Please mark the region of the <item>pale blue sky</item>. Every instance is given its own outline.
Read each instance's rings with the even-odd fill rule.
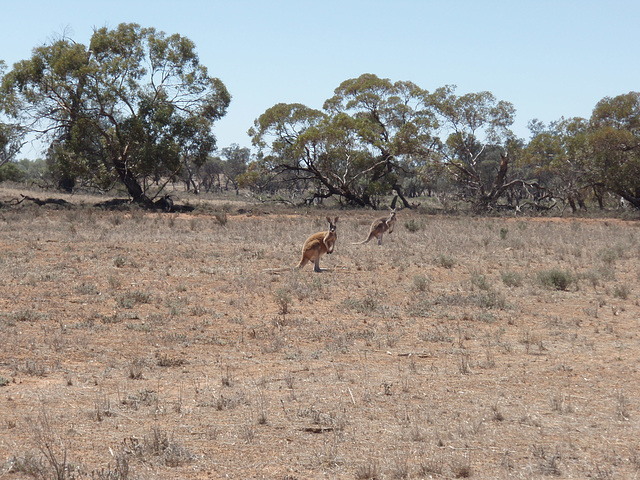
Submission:
[[[227,116],[214,126],[220,149],[234,143],[251,146],[247,132],[256,117],[278,102],[299,103],[318,109],[342,81],[369,72],[393,81],[408,80],[430,91],[448,84],[457,85],[457,94],[487,90],[516,107],[515,133],[528,140],[527,122],[535,118],[548,122],[564,117],[588,117],[599,99],[639,90],[640,1],[495,0],[491,1],[370,0],[262,1],[238,0],[125,1],[31,0],[14,1],[0,0],[0,57],[10,67],[14,62],[29,57],[33,48],[64,32],[80,43],[88,44],[94,27],[114,27],[123,22],[133,22],[171,34],[178,33],[194,41],[202,63],[227,86],[233,98]]]

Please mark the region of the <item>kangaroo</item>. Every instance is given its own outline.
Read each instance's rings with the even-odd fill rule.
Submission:
[[[355,245],[368,243],[374,237],[378,239],[378,245],[382,245],[383,234],[386,232],[391,233],[393,232],[394,227],[396,220],[396,213],[395,209],[391,209],[389,216],[376,219],[371,225],[369,233],[367,239],[361,242],[357,242],[353,243]]]
[[[302,257],[296,268],[302,268],[310,261],[314,261],[314,272],[320,272],[322,271],[319,266],[320,257],[326,253],[330,255],[333,251],[337,238],[336,227],[339,217],[335,217],[333,223],[328,215],[326,219],[329,224],[329,230],[325,232],[318,232],[308,237],[304,243],[302,250]]]

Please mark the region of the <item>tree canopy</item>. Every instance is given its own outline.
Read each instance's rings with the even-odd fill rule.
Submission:
[[[312,109],[300,104],[279,104],[269,109],[256,120],[254,128],[250,130],[254,145],[265,152],[261,163],[267,170],[276,174],[288,173],[296,180],[308,181],[315,185],[314,197],[323,198],[335,195],[355,205],[376,207],[378,197],[395,189],[401,194],[398,175],[406,156],[429,148],[434,118],[428,102],[429,94],[408,82],[393,82],[366,73],[358,78],[343,82],[335,91],[335,95],[324,103],[324,111]]]
[[[605,188],[615,193],[629,202],[636,208],[640,209],[640,92],[631,92],[614,98],[606,97],[596,105],[591,118],[591,130],[589,136],[589,142],[594,154],[591,157],[592,177],[602,182]]]
[[[477,167],[486,146],[504,146],[512,135],[508,129],[513,121],[514,109],[508,102],[498,101],[488,91],[456,97],[453,86],[443,87],[431,93],[408,81],[391,82],[371,74],[342,82],[320,111],[298,104],[279,104],[269,109],[257,119],[251,133],[254,145],[264,151],[261,165],[274,174],[295,173],[295,180],[311,181],[316,187],[315,197],[337,196],[354,205],[378,207],[379,197],[395,192],[406,206],[410,206],[404,194],[403,183],[417,175],[441,170],[444,164],[462,182],[471,187],[475,196],[489,196]],[[484,203],[496,202],[498,191]]]
[[[48,158],[61,183],[72,183],[80,179],[105,190],[118,181],[125,186],[133,200],[144,203],[151,202],[143,185],[146,178],[170,177],[178,173],[184,162],[202,163],[215,148],[216,143],[212,130],[213,123],[224,116],[230,102],[230,95],[220,80],[209,75],[206,67],[200,64],[193,42],[177,34],[171,35],[135,24],[121,24],[114,29],[102,28],[94,30],[89,47],[67,38],[61,38],[34,49],[32,57],[17,63],[3,78],[1,94],[12,101],[3,105],[5,112],[30,130],[44,137],[48,146]]]
[[[6,115],[0,117],[0,167],[14,159],[16,154],[19,152],[23,145],[23,128],[19,125],[8,120]],[[14,107],[12,97],[8,95],[0,95],[0,112],[12,112]],[[0,60],[0,79],[3,76],[6,69],[5,63]]]
[[[547,126],[536,125],[535,134],[526,149],[526,154],[530,162],[535,163],[541,172],[547,172],[554,182],[548,186],[558,195],[564,196],[573,209],[586,208],[584,197],[591,190],[601,205],[604,192],[610,192],[624,199],[636,208],[640,209],[640,94],[635,91],[614,97],[605,97],[595,107],[589,119],[579,118],[561,119]]]
[[[319,111],[300,104],[278,104],[268,109],[257,119],[249,133],[260,152],[259,161],[250,168],[246,178],[260,179],[281,177],[289,185],[298,185],[300,191],[311,191],[313,199],[337,196],[345,203],[377,208],[382,198],[392,193],[398,195],[405,207],[411,206],[404,194],[406,188],[414,189],[415,182],[433,183],[439,178],[448,177],[454,192],[480,212],[503,206],[519,208],[520,199],[537,210],[552,208],[560,200],[575,210],[586,207],[585,197],[592,196],[603,206],[606,191],[623,198],[640,209],[640,95],[634,92],[598,102],[590,119],[561,119],[546,126],[534,121],[529,125],[534,136],[527,145],[510,130],[515,118],[515,109],[511,103],[498,99],[489,91],[456,95],[454,86],[445,86],[430,93],[409,81],[393,82],[368,73],[359,77],[342,82]]]

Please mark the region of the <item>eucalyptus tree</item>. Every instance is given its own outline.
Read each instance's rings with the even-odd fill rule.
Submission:
[[[551,123],[548,128],[543,125],[536,125],[535,134],[526,149],[528,162],[537,165],[539,172],[548,172],[552,177],[553,184],[549,187],[560,197],[564,197],[574,211],[580,208],[586,208],[585,196],[591,190],[603,208],[603,192],[607,191],[623,198],[636,208],[640,209],[640,93],[632,92],[615,97],[605,97],[596,105],[589,119],[580,118],[562,119]]]
[[[318,193],[318,196],[329,196],[340,193],[330,178],[331,173],[328,167],[327,150],[328,146],[322,131],[327,120],[327,116],[323,112],[298,104],[279,103],[269,108],[254,121],[254,125],[249,131],[253,145],[259,149],[259,161],[250,167],[248,172],[243,177],[245,184],[260,182],[259,188],[263,187],[275,176],[285,176],[289,182],[298,183],[314,180],[320,186],[327,186],[327,193]]]
[[[223,172],[225,176],[225,188],[228,189],[228,185],[230,182],[237,194],[239,194],[239,179],[246,171],[251,158],[251,152],[249,148],[241,147],[237,144],[233,144],[228,147],[223,148],[221,151],[221,155],[224,160],[222,164]]]
[[[362,196],[367,201],[373,194],[387,194],[394,190],[406,207],[410,206],[404,195],[400,180],[403,175],[413,176],[439,146],[439,140],[436,135],[438,125],[436,117],[435,99],[442,95],[443,89],[431,93],[408,81],[391,82],[371,74],[364,74],[357,78],[344,81],[334,92],[334,96],[325,102],[324,109],[335,118],[347,117],[350,121],[341,123],[347,125],[361,156],[365,161],[363,173],[366,180],[362,185]]]
[[[594,178],[590,167],[592,152],[588,139],[589,131],[589,123],[586,119],[575,117],[550,123],[548,127],[541,124],[531,124],[534,134],[525,150],[525,163],[534,166],[536,176],[548,191],[553,192],[554,197],[566,201],[574,212],[581,208],[586,209],[585,197],[589,190],[593,189],[599,195],[601,182]]]
[[[6,115],[0,115],[0,167],[12,160],[13,160],[24,144],[23,138],[24,134],[24,130],[20,125],[10,122]],[[0,112],[14,112],[15,104],[13,96],[7,93],[0,91]],[[6,69],[4,61],[0,60],[0,84]]]
[[[605,97],[595,106],[590,119],[590,128],[588,139],[592,154],[590,165],[593,177],[602,183],[605,188],[625,199],[636,209],[640,209],[640,92],[630,92],[614,97]]]
[[[276,174],[287,172],[294,181],[311,181],[316,185],[315,197],[325,198],[335,195],[352,204],[377,208],[381,197],[395,190],[405,204],[409,206],[401,191],[399,178],[407,169],[410,157],[425,156],[436,143],[433,133],[435,129],[435,114],[432,107],[430,94],[409,82],[392,82],[369,73],[356,78],[344,81],[324,104],[323,110],[312,109],[301,104],[278,104],[265,111],[255,122],[250,132],[253,144],[261,150],[261,166]]]
[[[524,183],[523,178],[509,178],[509,169],[513,154],[519,149],[518,141],[510,130],[515,118],[515,109],[511,103],[499,100],[490,92],[469,93],[461,96],[455,95],[455,86],[447,86],[437,98],[437,109],[441,130],[441,147],[437,152],[438,160],[445,165],[462,190],[464,198],[472,203],[476,209],[481,211],[493,207],[506,191]]]
[[[22,135],[23,135],[22,129],[18,125],[7,123],[0,123],[0,167],[15,159],[16,156],[24,144]]]
[[[151,203],[145,185],[146,178],[169,178],[178,173],[186,159],[196,164],[204,162],[215,147],[215,138],[212,132],[213,123],[224,116],[230,102],[230,96],[222,81],[211,76],[199,60],[192,41],[177,34],[168,36],[163,32],[133,24],[121,24],[114,29],[102,28],[94,30],[89,47],[67,38],[61,38],[34,49],[31,58],[18,63],[4,77],[1,93],[13,96],[18,103],[13,116],[47,142],[49,160],[59,174],[72,180],[78,178],[105,189],[120,181],[135,202]]]

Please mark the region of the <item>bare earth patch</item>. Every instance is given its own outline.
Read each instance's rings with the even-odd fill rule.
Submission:
[[[0,478],[187,478],[356,479],[379,478],[636,478],[640,471],[640,306],[640,231],[638,221],[446,217],[399,211],[396,229],[382,244],[350,245],[364,237],[376,212],[313,210],[214,215],[73,210],[27,207],[0,210]],[[299,262],[302,243],[309,234],[325,229],[325,215],[339,216],[337,250],[319,261],[324,272],[285,270]]]

